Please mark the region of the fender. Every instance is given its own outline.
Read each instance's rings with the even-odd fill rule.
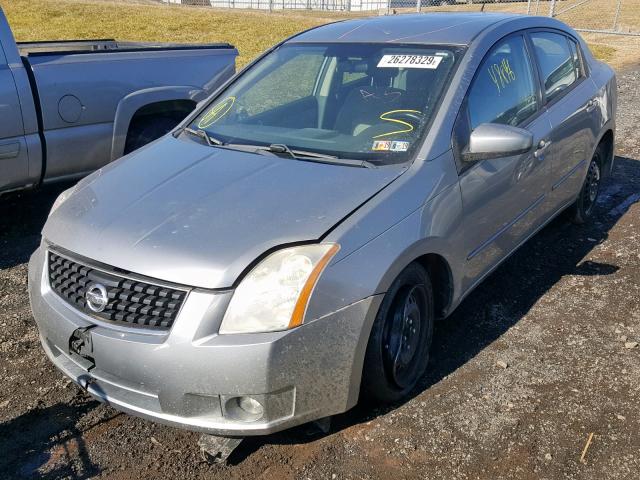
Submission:
[[[598,136],[596,140],[595,145],[591,154],[592,158],[596,149],[602,141],[606,133],[611,130],[613,135],[612,144],[612,149],[609,157],[605,159],[606,161],[606,168],[603,168],[602,173],[604,177],[610,176],[613,172],[614,163],[615,157],[615,132],[616,128],[614,120],[611,119],[604,123]]]
[[[586,159],[585,166],[580,170],[581,180],[581,186],[586,178],[591,160],[596,150],[602,141],[607,131],[611,130],[613,132],[612,151],[609,157],[605,159],[606,163],[604,167],[601,171],[602,179],[609,177],[613,171],[615,155],[615,121],[611,119],[603,123],[603,124],[598,135],[595,140],[590,154]],[[576,199],[579,193],[579,191],[576,195]]]
[[[382,278],[376,289],[376,294],[384,294],[390,287],[393,282],[400,274],[404,269],[417,260],[429,256],[434,256],[439,257],[442,262],[444,267],[447,284],[451,291],[447,293],[447,302],[444,304],[441,312],[435,312],[439,316],[446,317],[459,302],[458,301],[462,287],[460,283],[463,273],[462,264],[451,257],[447,250],[450,246],[450,242],[445,237],[430,237],[418,241],[407,247],[391,265]],[[431,278],[432,282],[438,281],[438,278]]]
[[[400,221],[378,233],[374,233],[371,239],[359,246],[352,247],[360,242],[360,238],[353,238],[360,232],[370,233],[365,215],[351,218],[348,223],[357,224],[359,228],[351,228],[345,237],[339,230],[326,239],[343,245],[349,254],[329,264],[320,278],[309,303],[305,321],[312,321],[329,313],[326,309],[327,305],[346,306],[373,295],[384,294],[401,271],[408,265],[418,259],[423,260],[425,256],[436,257],[446,268],[446,276],[441,277],[448,285],[447,299],[440,306],[442,310],[450,310],[463,288],[465,251],[463,229],[461,218],[462,210],[460,191],[456,182],[446,187],[437,195],[411,212]],[[397,210],[397,204],[394,199],[383,199],[384,208],[370,214],[381,219],[388,209]],[[351,294],[346,298],[345,291]],[[442,213],[434,213],[437,209]]]
[[[191,86],[165,86],[139,90],[131,93],[124,97],[118,104],[116,111],[113,129],[112,145],[111,150],[111,161],[115,160],[123,155],[127,134],[131,120],[137,111],[148,105],[161,102],[175,100],[190,100],[196,103],[201,101],[207,97],[207,92],[199,87]]]
[[[403,269],[417,260],[436,257],[444,271],[438,273],[444,276],[431,279],[435,282],[443,282],[448,290],[444,296],[445,300],[440,306],[441,310],[436,314],[444,318],[457,306],[464,290],[465,249],[462,219],[462,205],[458,183],[449,186],[408,217],[406,225],[396,233],[397,238],[390,237],[384,240],[401,245],[401,238],[409,239],[413,231],[413,241],[406,243],[404,248],[389,265],[375,288],[375,294],[385,293]],[[446,215],[436,215],[437,210],[447,212]]]

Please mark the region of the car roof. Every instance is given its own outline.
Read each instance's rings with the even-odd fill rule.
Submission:
[[[474,12],[468,13],[438,13],[390,15],[349,20],[330,24],[314,28],[292,38],[290,42],[301,43],[327,42],[336,43],[376,43],[380,42],[434,44],[469,45],[477,35],[491,26],[506,20],[528,18],[524,15]]]

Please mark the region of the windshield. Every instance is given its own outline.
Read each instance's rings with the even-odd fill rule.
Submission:
[[[225,144],[284,145],[293,151],[320,153],[346,159],[366,160],[378,164],[405,162],[416,147],[431,119],[457,58],[458,51],[452,48],[392,45],[386,44],[286,44],[265,57],[234,82],[189,125],[191,129],[204,130],[214,139]]]

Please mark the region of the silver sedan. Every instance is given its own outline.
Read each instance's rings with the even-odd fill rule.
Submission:
[[[124,411],[180,427],[227,436],[265,434],[346,411],[362,399],[373,402],[397,402],[410,395],[427,369],[434,321],[449,316],[466,295],[514,251],[562,211],[578,224],[592,219],[601,181],[612,170],[617,89],[613,71],[594,57],[576,32],[555,19],[495,14],[428,14],[356,19],[308,30],[274,47],[233,78],[172,133],[92,174],[58,198],[43,231],[43,239],[29,266],[31,304],[45,351],[58,368],[97,398]]]

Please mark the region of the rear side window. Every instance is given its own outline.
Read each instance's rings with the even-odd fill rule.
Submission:
[[[536,32],[531,34],[531,38],[541,71],[547,102],[551,102],[560,95],[578,80],[579,76],[579,65],[577,51],[575,45],[570,45],[570,41],[564,35],[547,32]]]
[[[580,78],[583,74],[582,65],[578,51],[578,46],[576,42],[569,38],[568,41],[577,77]]]
[[[537,111],[536,88],[532,68],[524,40],[522,36],[513,36],[495,46],[484,59],[471,86],[468,98],[468,111],[472,130],[482,123],[495,123],[515,126],[521,123]]]

